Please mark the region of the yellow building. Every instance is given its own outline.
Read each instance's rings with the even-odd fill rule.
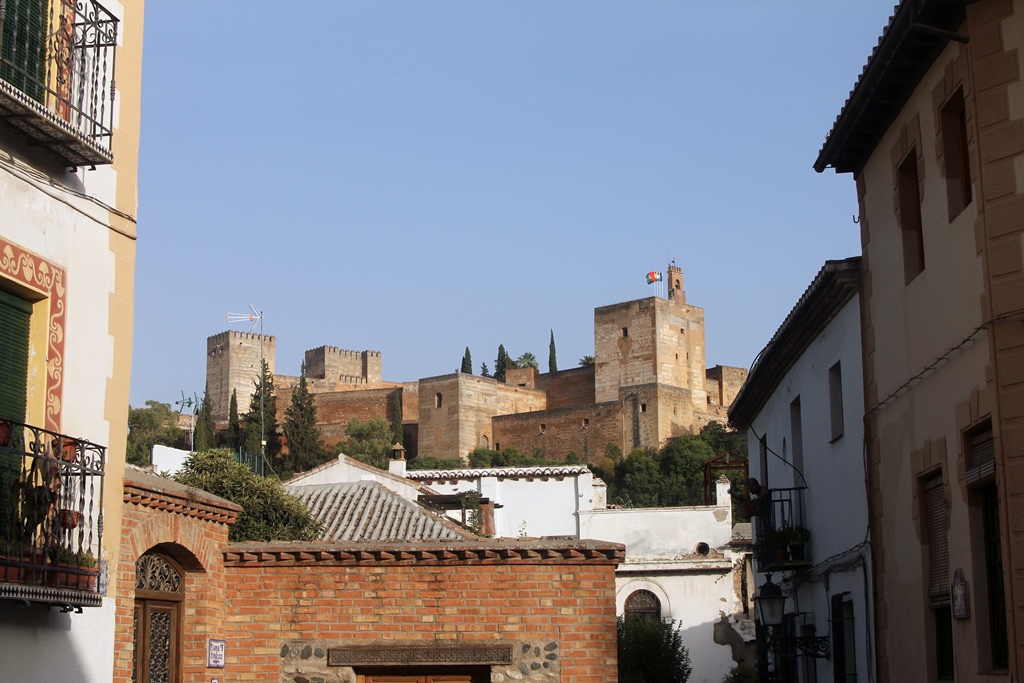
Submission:
[[[0,337],[0,636],[4,644],[3,677],[8,680],[110,681],[113,675],[114,609],[112,597],[117,577],[107,569],[118,564],[132,344],[143,19],[143,0],[7,0],[0,4]]]
[[[1024,496],[1024,259],[1024,0],[905,0],[899,4],[820,152],[814,168],[854,174],[863,247],[861,301],[869,521],[874,574],[878,681],[1019,680],[1023,673],[1024,627],[1019,628],[1018,589],[1024,593],[1024,533],[1019,512]]]

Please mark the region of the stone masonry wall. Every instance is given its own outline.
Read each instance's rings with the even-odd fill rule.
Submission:
[[[747,369],[736,367],[718,365],[707,369],[708,387],[708,405],[714,405],[730,407],[739,391],[745,383],[748,373]]]
[[[549,410],[565,407],[585,405],[595,403],[594,366],[591,365],[547,374],[548,382],[547,388],[548,394],[547,406]]]
[[[356,565],[329,566],[310,561],[290,565],[258,562],[228,563],[226,649],[228,679],[239,683],[273,681],[288,683],[319,680],[329,683],[352,682],[358,669],[327,665],[328,650],[339,646],[380,648],[422,645],[458,649],[460,645],[512,645],[513,663],[491,667],[491,681],[548,681],[552,683],[605,683],[616,679],[615,581],[613,564],[563,563],[482,564],[454,561],[431,565],[392,561],[379,563],[367,559]]]
[[[493,418],[494,442],[504,448],[514,445],[520,451],[530,455],[536,447],[542,449],[547,457],[561,461],[569,452],[575,452],[586,463],[601,463],[606,447],[610,443],[622,448],[623,418],[622,403],[610,402],[535,412],[501,416]]]
[[[251,397],[254,392],[254,382],[259,379],[261,350],[260,335],[236,331],[226,331],[207,338],[207,364],[206,381],[213,412],[213,419],[219,430],[227,427],[231,391],[236,391],[239,414],[245,413],[248,409]],[[272,374],[275,368],[276,341],[274,336],[262,335],[262,354]]]
[[[394,391],[402,391],[397,388],[386,387],[378,389],[365,389],[341,392],[314,393],[313,397],[317,410],[318,423],[324,441],[328,444],[334,444],[344,439],[346,429],[354,417],[366,422],[380,417],[390,422],[392,413],[391,396]],[[292,388],[277,391],[277,417],[279,424],[283,424],[291,401]]]

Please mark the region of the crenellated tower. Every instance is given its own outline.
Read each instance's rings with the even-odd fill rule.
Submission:
[[[260,374],[260,355],[266,360],[271,375],[275,370],[276,341],[274,336],[236,331],[231,330],[207,337],[207,384],[214,422],[219,430],[227,426],[231,392],[236,390],[239,415],[246,413]]]

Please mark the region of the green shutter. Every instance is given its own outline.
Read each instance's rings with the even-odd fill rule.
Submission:
[[[2,50],[3,62],[0,68],[0,77],[40,103],[44,102],[44,91],[46,84],[46,39],[49,20],[48,14],[49,0],[6,0],[2,40]]]
[[[0,417],[24,423],[26,408],[29,343],[29,328],[31,305],[27,302],[0,290]]]

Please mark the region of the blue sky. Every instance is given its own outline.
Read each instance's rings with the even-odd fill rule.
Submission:
[[[560,369],[568,369],[593,350],[593,308],[655,294],[643,276],[675,259],[684,272],[687,300],[705,309],[707,363],[748,367],[825,261],[859,254],[854,182],[850,176],[813,172],[812,162],[893,9],[893,0],[741,0],[722,2],[622,0],[333,1],[150,0],[146,6],[135,333],[131,402],[170,401],[204,390],[206,337],[229,328],[224,315],[254,304],[265,312],[264,331],[277,337],[277,373],[298,374],[304,350],[323,345],[382,351],[385,380],[408,381],[455,371],[468,345],[477,373],[482,361],[492,368],[499,343],[514,357],[531,350],[546,368],[549,329],[554,331]]]

